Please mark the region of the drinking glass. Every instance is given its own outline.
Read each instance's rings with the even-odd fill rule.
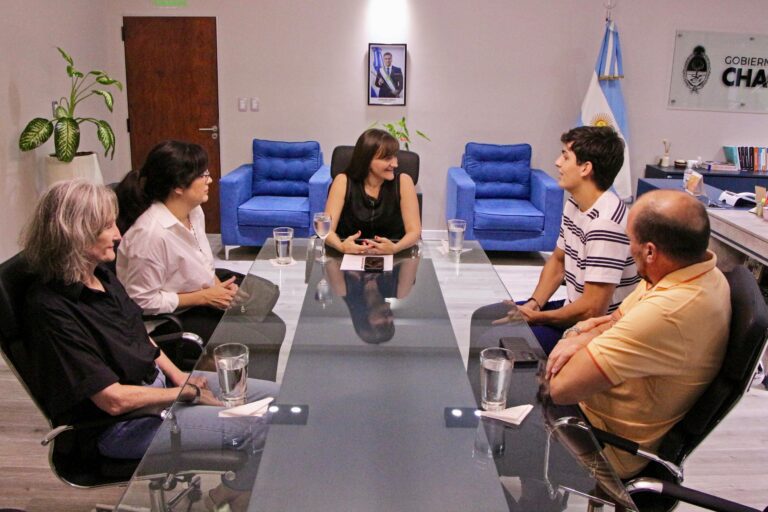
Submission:
[[[237,343],[229,343],[215,347],[213,354],[218,376],[221,394],[221,400],[227,408],[245,404],[246,399],[249,352],[247,346]]]
[[[480,354],[481,372],[480,376],[481,390],[481,406],[484,410],[495,411],[506,409],[507,393],[512,374],[512,371],[514,362],[513,353],[509,350],[502,348],[491,347],[483,350]]]
[[[450,252],[461,252],[463,246],[464,236],[466,228],[466,221],[459,219],[451,219],[447,221],[448,225],[448,248]]]
[[[287,265],[291,263],[291,248],[294,229],[289,227],[279,227],[274,229],[273,230],[273,238],[275,239],[276,255],[276,263],[282,265]]]
[[[333,303],[333,298],[330,283],[327,281],[325,273],[325,262],[321,262],[321,272],[322,270],[321,278],[316,287],[315,294],[315,300],[320,303],[323,309],[328,305]]]
[[[325,240],[329,233],[331,226],[331,222],[332,218],[330,214],[323,212],[314,213],[313,223],[315,232],[322,242],[321,249],[321,257],[317,260],[323,263],[327,261],[325,245]]]

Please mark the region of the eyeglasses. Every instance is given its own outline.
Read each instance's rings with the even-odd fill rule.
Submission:
[[[206,178],[211,178],[211,174],[209,170],[206,169],[199,177]]]

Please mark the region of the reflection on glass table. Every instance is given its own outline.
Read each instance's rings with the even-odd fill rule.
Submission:
[[[395,321],[391,306],[392,300],[401,300],[407,297],[415,283],[419,260],[409,257],[396,260],[392,271],[376,273],[359,271],[340,271],[340,258],[333,258],[325,264],[324,269],[328,276],[328,280],[335,295],[343,299],[349,310],[350,316],[357,336],[367,343],[377,344],[389,341],[395,335]]]

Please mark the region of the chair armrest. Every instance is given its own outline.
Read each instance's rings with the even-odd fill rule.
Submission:
[[[324,211],[325,204],[327,199],[328,191],[331,182],[330,167],[326,165],[322,165],[310,178],[309,183],[309,200],[310,206],[309,218],[310,230],[312,225],[313,217],[315,213]]]
[[[446,219],[456,218],[465,220],[467,224],[465,235],[466,239],[474,239],[473,232],[474,208],[476,187],[474,182],[464,169],[459,167],[450,167],[447,174],[446,191]]]
[[[220,179],[220,205],[222,237],[226,239],[235,239],[237,230],[237,212],[240,205],[244,203],[252,197],[253,169],[252,164],[243,164]]]
[[[204,343],[202,339],[198,334],[190,332],[182,332],[178,333],[173,333],[156,336],[152,338],[159,346],[170,343],[177,344],[186,344],[199,347],[202,350]]]
[[[200,357],[203,351],[204,342],[200,336],[194,333],[188,332],[177,332],[153,337],[153,339],[158,346],[174,364],[183,371],[191,371],[194,367],[196,362]]]
[[[655,454],[641,449],[639,444],[635,442],[592,426],[591,429],[596,439],[602,444],[606,444],[614,447],[631,454],[647,459],[660,465],[670,472],[671,475],[679,481],[683,481],[683,472],[681,467],[673,463],[662,458]]]
[[[159,406],[142,408],[122,415],[106,417],[102,419],[78,423],[62,425],[55,427],[46,434],[41,441],[41,446],[47,446],[61,434],[68,431],[75,431],[106,427],[121,422],[144,417],[163,416],[163,412],[165,408]]]
[[[142,319],[146,322],[147,321],[157,321],[157,320],[170,322],[175,325],[177,332],[183,332],[183,326],[181,320],[173,313],[161,313],[154,315],[142,315]]]
[[[749,507],[673,483],[650,478],[639,478],[630,481],[626,486],[627,491],[632,495],[640,493],[652,493],[673,498],[677,500],[710,510],[724,512],[761,512],[760,510]]]
[[[534,206],[545,214],[545,221],[544,230],[549,231],[556,228],[553,226],[559,226],[562,218],[564,191],[557,185],[557,181],[540,169],[531,169],[531,202]]]

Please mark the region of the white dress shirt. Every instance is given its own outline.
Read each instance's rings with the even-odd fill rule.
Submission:
[[[186,228],[168,209],[162,202],[156,202],[143,213],[126,233],[119,246],[117,260],[117,275],[132,299],[143,309],[145,314],[155,314],[173,312],[178,308],[179,300],[178,294],[196,291],[213,286],[215,279],[212,252],[205,233],[204,214],[200,205],[193,209],[189,216],[193,230]]]

